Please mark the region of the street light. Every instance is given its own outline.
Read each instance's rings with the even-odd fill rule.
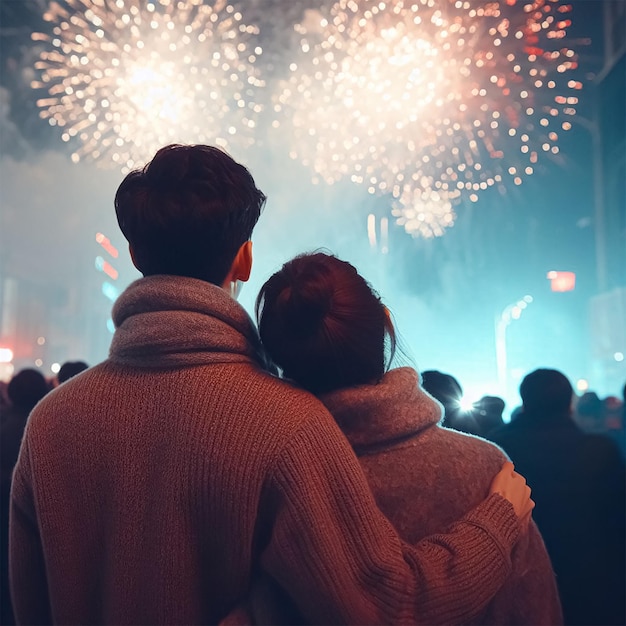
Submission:
[[[508,389],[507,351],[506,342],[506,331],[511,322],[520,318],[522,313],[533,300],[532,296],[526,294],[523,298],[507,306],[495,319],[495,332],[496,354],[497,373],[498,383],[503,393],[508,394]]]

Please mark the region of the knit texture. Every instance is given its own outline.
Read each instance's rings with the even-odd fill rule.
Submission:
[[[464,623],[481,612],[510,571],[510,551],[519,531],[511,504],[498,496],[488,498],[444,535],[438,535],[413,547],[403,544],[376,507],[354,453],[325,408],[313,396],[293,388],[263,370],[256,331],[246,312],[221,289],[195,279],[156,276],[135,281],[120,297],[113,312],[117,327],[109,359],[55,388],[31,413],[13,478],[11,499],[10,562],[15,613],[20,623],[196,624],[217,622],[246,597],[253,574],[262,570],[290,596],[300,612],[311,623]]]
[[[321,397],[355,449],[378,504],[404,540],[414,543],[452,522],[483,499],[487,493],[493,477],[507,457],[498,447],[478,437],[441,427],[442,406],[421,388],[418,373],[411,368],[399,368],[386,374],[381,383],[343,390]],[[558,593],[551,563],[537,526],[533,521],[513,551],[511,572],[504,585],[483,613],[472,622],[479,624],[561,624],[563,620]],[[456,601],[453,596],[459,590],[450,590],[450,602]],[[466,592],[476,588],[476,581]]]

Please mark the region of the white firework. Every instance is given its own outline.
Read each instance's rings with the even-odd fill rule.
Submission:
[[[567,118],[574,114],[581,83],[565,76],[577,67],[576,54],[564,44],[571,7],[560,0],[497,1],[473,0],[337,0],[327,13],[309,10],[304,21],[296,26],[300,47],[289,74],[274,98],[275,127],[287,126],[292,139],[291,155],[314,169],[314,179],[332,183],[343,178],[365,185],[370,193],[391,195],[393,215],[408,232],[428,237],[440,235],[455,222],[454,205],[463,200],[477,201],[481,192],[495,185],[521,184],[524,177],[532,174],[541,153],[557,154],[559,133],[572,127]]]
[[[33,88],[47,90],[47,96],[38,100],[40,116],[61,129],[63,140],[79,145],[72,156],[74,162],[87,157],[105,165],[115,164],[126,171],[147,160],[162,146],[169,143],[212,143],[228,149],[248,147],[254,143],[259,114],[262,109],[259,93],[264,84],[258,69],[258,59],[262,53],[258,40],[258,27],[244,24],[242,14],[224,0],[205,5],[202,0],[65,0],[51,3],[44,19],[53,24],[52,34],[35,33],[32,38],[46,44],[35,67],[40,71],[40,79],[33,82]]]

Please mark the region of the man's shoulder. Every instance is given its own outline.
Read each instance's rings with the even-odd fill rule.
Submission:
[[[291,427],[297,427],[311,422],[328,421],[334,421],[327,409],[317,397],[287,381],[257,368],[252,368],[243,376],[242,385],[237,385],[240,394],[240,402],[251,407],[257,407],[261,411],[281,416],[290,423]]]

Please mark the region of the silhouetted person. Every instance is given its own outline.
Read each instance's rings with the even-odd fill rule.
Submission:
[[[456,378],[449,374],[434,370],[427,370],[422,373],[422,385],[425,390],[442,404],[444,408],[443,427],[456,428],[462,419],[462,411],[460,406],[460,402],[463,395],[462,387]]]
[[[425,370],[422,375],[424,389],[439,401],[444,408],[443,426],[471,434],[483,436],[483,431],[476,412],[474,408],[468,409],[462,408],[461,403],[463,391],[459,381],[452,375],[435,370]]]
[[[601,433],[605,431],[603,402],[595,391],[587,391],[581,396],[575,404],[572,415],[577,424],[586,432]]]
[[[61,366],[57,375],[57,379],[59,384],[64,382],[83,371],[89,368],[88,364],[82,361],[68,361]]]
[[[4,381],[0,381],[0,420],[4,418],[5,412],[9,408],[10,404],[7,393],[7,388],[8,384]]]
[[[592,417],[599,421],[603,413],[602,401],[596,392],[591,391],[587,391],[579,398],[576,409],[579,414]]]
[[[624,425],[623,416],[623,402],[616,396],[608,396],[602,401],[603,409],[603,432],[613,440],[618,445],[623,457],[626,453],[626,446]]]
[[[602,435],[584,433],[572,418],[573,391],[570,382],[561,372],[548,369],[538,369],[525,377],[521,384],[522,411],[512,423],[492,435],[492,439],[503,447],[531,486],[536,504],[534,518],[543,536],[555,570],[564,612],[565,623],[584,625],[625,624],[625,576],[625,498],[626,491],[624,462],[614,442]],[[588,502],[591,506],[580,508],[579,502]]]
[[[25,425],[29,414],[37,403],[48,393],[49,389],[46,379],[38,370],[28,368],[22,370],[13,376],[7,387],[7,395],[10,403],[8,407],[3,410],[2,429],[2,454],[1,458],[3,485],[8,474],[8,481],[16,461]]]
[[[623,385],[622,392],[621,424],[618,438],[619,436],[619,446],[623,456],[626,456],[626,384]]]
[[[484,396],[474,404],[474,410],[472,414],[474,418],[477,429],[476,434],[489,439],[491,433],[504,425],[503,418],[503,412],[506,404],[502,398],[495,396]]]
[[[1,616],[3,626],[14,622],[10,597],[8,579],[8,529],[11,477],[18,455],[21,441],[28,416],[31,411],[38,401],[48,393],[48,385],[44,377],[38,370],[27,368],[15,374],[7,386],[6,393],[9,404],[3,404],[0,431],[1,496],[1,539],[2,576],[0,592]]]

